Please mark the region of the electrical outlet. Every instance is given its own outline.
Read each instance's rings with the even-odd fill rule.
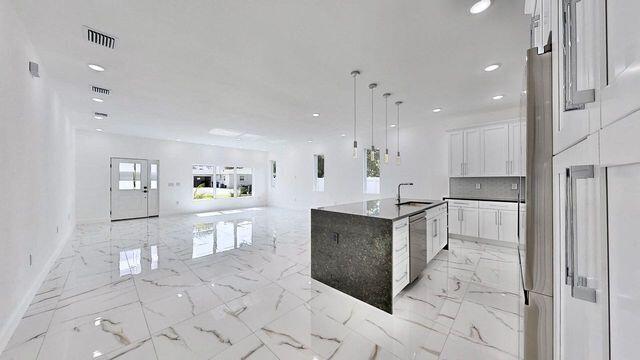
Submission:
[[[512,190],[517,190],[518,188],[518,187],[517,183],[513,183],[511,187]]]
[[[177,187],[178,187],[182,184],[180,182],[176,182],[175,185]]]
[[[477,190],[481,189],[481,185],[480,183],[476,183],[475,185],[475,189]]]

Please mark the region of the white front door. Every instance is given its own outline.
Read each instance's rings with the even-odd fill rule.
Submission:
[[[111,219],[116,220],[138,218],[158,215],[158,182],[159,166],[158,161],[151,161],[144,159],[111,158]]]

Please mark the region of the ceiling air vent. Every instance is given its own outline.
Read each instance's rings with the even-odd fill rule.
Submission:
[[[108,117],[108,114],[99,112],[95,112],[94,115],[94,117],[104,118]]]
[[[91,88],[92,92],[103,95],[110,95],[110,90],[108,89],[95,86],[91,86]]]
[[[112,36],[105,34],[91,28],[85,27],[86,31],[87,40],[92,43],[112,49],[115,49],[116,43],[116,38]]]

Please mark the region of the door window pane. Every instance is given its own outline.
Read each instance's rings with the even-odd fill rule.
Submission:
[[[380,149],[373,150],[369,149],[365,149],[365,157],[364,162],[365,166],[364,191],[367,194],[380,194]]]
[[[237,181],[237,188],[236,190],[239,197],[246,197],[252,195],[252,169],[244,167],[236,167]]]
[[[158,165],[156,164],[151,164],[150,167],[150,189],[157,189],[158,183]]]
[[[120,162],[119,165],[119,183],[118,190],[136,190],[141,189],[140,177],[141,171],[141,163],[130,163]]]

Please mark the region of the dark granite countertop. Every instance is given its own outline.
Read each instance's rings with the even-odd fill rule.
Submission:
[[[384,219],[395,220],[410,216],[445,203],[444,200],[408,199],[403,198],[400,202],[421,202],[426,204],[405,205],[397,206],[397,199],[386,199],[372,200],[317,208],[317,210],[333,212]]]
[[[508,202],[515,203],[519,202],[524,203],[524,199],[523,199],[519,201],[516,199],[511,199],[489,198],[485,198],[463,197],[444,197],[443,200],[458,200],[477,201],[481,201],[502,202]]]

